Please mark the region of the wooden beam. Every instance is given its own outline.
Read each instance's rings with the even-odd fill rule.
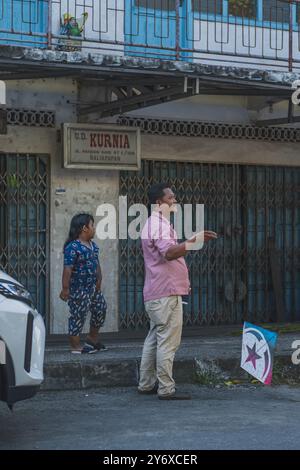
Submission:
[[[165,100],[167,99],[172,100],[175,96],[178,97],[183,98],[186,96],[191,96],[191,93],[183,93],[183,86],[179,87],[166,88],[166,89],[151,93],[143,94],[125,99],[120,101],[116,101],[109,103],[103,103],[80,109],[79,112],[80,115],[86,115],[92,113],[98,112],[102,115],[103,112],[124,112],[123,107],[129,106],[136,105],[136,107],[143,105],[143,107],[150,106],[152,105],[153,101],[160,100]]]
[[[0,73],[0,79],[3,80],[7,81],[14,80],[26,80],[35,79],[50,78],[65,77],[69,77],[71,76],[75,78],[73,73],[69,71],[47,71],[43,70],[39,71],[35,71],[29,72],[23,71],[19,71],[8,73]]]

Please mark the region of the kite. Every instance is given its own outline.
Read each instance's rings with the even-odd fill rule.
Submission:
[[[242,354],[241,359],[241,367],[257,379],[266,385],[270,385],[272,381],[272,375],[274,351],[276,344],[278,335],[275,333],[249,323],[245,322],[243,329]]]

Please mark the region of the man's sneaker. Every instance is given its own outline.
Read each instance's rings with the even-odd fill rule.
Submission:
[[[162,395],[158,395],[158,398],[161,400],[190,400],[191,398],[191,396],[187,394],[177,392],[171,393],[173,394]]]
[[[138,393],[142,395],[152,395],[157,394],[158,388],[158,383],[156,383],[152,389],[148,390],[144,390],[138,389]]]
[[[89,347],[93,347],[91,348],[95,349],[95,352],[106,351],[109,349],[102,343],[100,342],[95,343],[95,344],[88,340],[86,340],[85,345],[85,346]]]

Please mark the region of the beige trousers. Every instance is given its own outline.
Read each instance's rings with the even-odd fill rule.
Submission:
[[[158,379],[158,394],[161,395],[171,394],[175,392],[175,383],[173,377],[173,365],[175,353],[179,346],[181,341],[182,327],[182,300],[181,296],[171,296],[145,302],[145,308],[150,320],[150,329],[145,341],[143,349],[140,371],[139,389],[144,391],[152,389]]]

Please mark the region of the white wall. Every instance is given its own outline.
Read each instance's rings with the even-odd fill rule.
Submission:
[[[11,81],[7,81],[7,106],[15,108],[27,108],[55,111],[56,115],[56,123],[58,128],[62,122],[70,121],[73,122],[76,118],[77,85],[76,81],[69,78],[55,78],[51,79],[27,80]]]
[[[200,95],[149,107],[133,111],[125,114],[140,117],[148,117],[162,119],[189,120],[207,121],[217,122],[246,123],[250,123],[250,117],[246,107],[247,101],[247,97],[217,96],[210,96]]]

